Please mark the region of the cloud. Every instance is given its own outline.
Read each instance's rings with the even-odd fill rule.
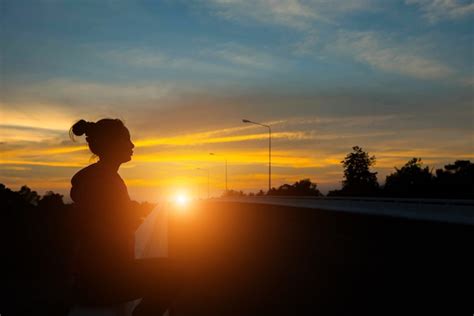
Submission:
[[[256,1],[234,0],[211,0],[205,2],[213,8],[216,15],[228,19],[233,20],[250,19],[262,23],[274,24],[287,26],[295,28],[306,28],[312,20],[325,20],[325,18],[313,11],[306,5],[297,0],[275,1],[265,1],[260,0]]]
[[[262,71],[272,71],[281,69],[287,62],[281,59],[278,59],[275,55],[256,48],[247,46],[233,42],[229,42],[216,44],[206,42],[201,44],[200,48],[198,43],[196,48],[191,52],[185,52],[189,56],[171,56],[161,51],[150,48],[126,48],[110,50],[98,53],[104,61],[114,63],[114,66],[123,66],[132,67],[139,71],[153,69],[163,69],[170,70],[174,72],[184,72],[187,78],[191,74],[219,76],[219,78],[239,78],[246,77],[262,73]]]
[[[84,166],[84,163],[76,162],[67,162],[53,161],[23,160],[25,159],[19,160],[2,160],[4,159],[0,160],[0,164],[5,165],[17,165],[38,166],[60,167],[80,167]]]
[[[127,102],[132,103],[163,99],[172,96],[178,88],[178,83],[170,81],[163,81],[124,83],[106,83],[62,78],[47,80],[25,85],[13,85],[3,88],[3,97],[4,103],[8,103],[8,100],[13,100],[17,103],[25,102],[41,104],[41,102],[61,104],[58,108],[59,111],[62,106],[70,104],[92,106],[99,104],[123,103]],[[180,85],[179,88],[192,90],[192,88]],[[16,109],[11,106],[7,109]]]
[[[380,34],[373,32],[340,32],[335,43],[329,45],[331,49],[343,55],[347,55],[362,63],[367,64],[379,70],[390,73],[394,73],[410,77],[421,79],[445,79],[452,76],[454,72],[448,65],[424,55],[416,45],[412,44],[397,43],[383,38]]]
[[[255,49],[244,46],[239,44],[233,43],[226,43],[211,50],[206,50],[206,53],[215,56],[232,64],[242,67],[248,67],[253,69],[270,70],[276,68],[274,55],[264,53]],[[281,67],[282,65],[282,61],[277,64]]]
[[[297,29],[305,29],[311,26],[314,22],[331,23],[335,23],[335,19],[339,16],[346,13],[360,10],[373,8],[373,1],[367,0],[360,0],[344,1],[335,5],[332,1],[324,0],[303,1],[297,0],[209,0],[205,1],[199,1],[209,6],[216,15],[229,20],[251,20],[259,23],[279,25]]]
[[[0,142],[4,142],[29,141],[45,141],[55,139],[63,133],[63,130],[53,129],[38,127],[23,126],[19,125],[14,125],[0,124]]]
[[[303,40],[296,44],[293,51],[296,55],[308,55],[314,52],[317,43],[318,43],[319,39],[319,35],[315,30],[311,30],[309,31],[308,31]]]
[[[30,103],[12,102],[0,102],[1,114],[2,120],[0,126],[0,142],[17,143],[23,141],[28,142],[49,143],[54,142],[66,135],[70,127],[79,118],[71,115],[70,111],[66,111],[63,107],[46,103],[42,103],[40,99],[35,102]],[[25,96],[21,96],[23,99]],[[34,98],[33,94],[31,97]]]
[[[470,87],[474,87],[474,77],[472,74],[471,76],[463,78],[460,79],[460,83],[465,86]]]
[[[474,13],[474,3],[470,0],[465,1],[459,0],[407,0],[404,2],[408,5],[414,5],[418,7],[421,11],[423,13],[423,17],[431,23],[435,23],[444,20],[453,20],[457,19],[464,18]]]
[[[223,50],[219,57],[226,57],[225,60],[233,63],[229,64],[224,64],[209,60],[208,56],[201,57],[193,56],[184,56],[176,57],[151,48],[128,48],[111,50],[99,53],[105,61],[113,62],[119,65],[124,65],[144,69],[168,69],[176,71],[184,71],[188,73],[196,72],[203,74],[209,74],[229,76],[236,76],[240,77],[249,75],[253,72],[235,66],[235,64],[240,65],[247,65],[251,64],[262,65],[261,60],[255,60],[256,56],[254,50],[252,56],[241,47],[236,47],[241,50],[241,55],[237,52],[229,50]]]
[[[268,139],[268,134],[266,133],[239,135],[215,137],[209,138],[206,133],[199,133],[197,134],[186,135],[164,138],[156,138],[140,140],[135,142],[137,146],[145,147],[166,145],[167,146],[194,146],[204,144],[227,143],[241,142],[255,140],[264,140]],[[310,136],[303,132],[276,132],[278,133],[272,133],[272,139],[285,139],[289,140],[302,139],[306,139]]]

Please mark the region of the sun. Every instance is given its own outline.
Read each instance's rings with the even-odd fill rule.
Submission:
[[[187,205],[188,205],[189,201],[189,197],[184,193],[179,193],[175,196],[174,200],[176,204],[183,207]]]

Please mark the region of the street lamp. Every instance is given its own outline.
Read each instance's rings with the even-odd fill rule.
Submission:
[[[268,186],[268,190],[270,193],[271,187],[271,127],[268,125],[263,124],[251,121],[246,119],[242,119],[243,124],[244,123],[248,123],[257,125],[262,126],[268,128],[269,134],[269,171]]]
[[[196,170],[203,170],[207,171],[207,197],[209,200],[210,196],[210,188],[209,179],[210,177],[209,172],[209,168],[196,168]]]
[[[227,174],[228,176],[227,168],[228,164],[227,163],[227,159],[228,158],[224,157],[225,161],[225,190],[227,194],[228,190],[228,179]],[[217,154],[216,154],[212,152],[208,154],[211,154],[209,155],[218,156],[222,156]]]

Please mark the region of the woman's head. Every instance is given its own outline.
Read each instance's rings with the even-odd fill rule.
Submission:
[[[131,141],[129,132],[121,120],[117,119],[102,119],[96,122],[87,122],[84,120],[80,120],[73,125],[70,130],[70,137],[74,140],[73,135],[80,136],[85,134],[91,152],[100,157],[101,160],[113,161],[122,163],[130,160],[133,153],[134,144]]]

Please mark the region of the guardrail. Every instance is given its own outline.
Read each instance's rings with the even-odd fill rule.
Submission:
[[[422,199],[416,198],[401,198],[379,197],[360,197],[356,196],[352,197],[348,196],[340,197],[329,197],[307,196],[284,196],[266,195],[264,196],[242,196],[228,197],[212,198],[217,200],[236,199],[290,199],[313,200],[319,200],[323,201],[327,200],[342,201],[350,201],[373,202],[396,203],[421,204],[444,205],[451,205],[474,206],[474,200],[462,199],[430,199],[426,198]]]
[[[312,196],[290,195],[267,195],[263,196],[256,196],[228,197],[230,198],[243,198],[241,199],[250,198],[252,199],[257,198],[288,199],[316,200],[341,201],[349,201],[372,202],[404,203],[417,204],[425,204],[448,205],[470,205],[474,206],[474,200],[458,199],[431,199],[423,198],[425,199],[411,198],[401,198],[379,197],[371,197],[349,196],[332,197],[322,196]],[[227,197],[217,198],[220,199],[226,199]]]
[[[474,225],[474,200],[431,199],[390,198],[382,197],[324,197],[302,196],[243,196],[241,197],[231,197],[212,199],[216,201],[267,204],[279,205],[293,207],[313,208],[328,211],[334,211],[355,213],[371,215],[379,215],[432,221],[458,223],[463,224]]]

